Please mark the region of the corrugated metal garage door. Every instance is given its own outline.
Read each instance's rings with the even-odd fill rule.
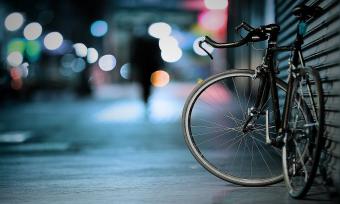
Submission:
[[[340,7],[339,0],[331,0],[317,1],[303,1],[307,5],[318,5],[324,9],[323,15],[318,18],[308,22],[308,31],[305,37],[305,43],[303,47],[303,52],[307,65],[315,67],[320,72],[323,82],[323,86],[326,99],[326,130],[325,135],[327,139],[325,150],[323,155],[322,164],[325,173],[324,174],[328,181],[332,181],[339,193],[340,185],[340,44],[339,46],[340,39]],[[296,30],[297,20],[291,13],[292,9],[302,1],[291,0],[276,0],[276,21],[281,27],[281,33],[279,36],[279,45],[291,44],[294,40]],[[288,68],[287,61],[290,53],[282,53],[278,56],[280,69],[284,70]],[[287,71],[282,71],[280,75],[283,79],[287,76]]]

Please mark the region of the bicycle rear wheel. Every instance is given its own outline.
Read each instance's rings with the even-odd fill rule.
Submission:
[[[281,150],[269,145],[265,144],[266,122],[265,115],[260,115],[251,131],[244,133],[242,128],[248,115],[248,110],[254,106],[256,96],[259,92],[260,79],[251,79],[255,72],[252,70],[232,70],[211,77],[206,80],[197,86],[188,98],[184,106],[182,118],[185,141],[192,154],[200,164],[212,174],[222,179],[236,184],[248,186],[262,186],[272,184],[281,181],[283,178],[282,173]],[[286,91],[286,84],[277,78],[277,85],[279,90],[279,94],[283,99]],[[264,109],[269,111],[269,119],[273,119],[271,98],[268,98]],[[276,137],[276,131],[274,125],[274,121],[268,120],[268,128],[272,137]]]
[[[282,151],[282,156],[284,177],[290,196],[297,198],[301,198],[306,195],[312,184],[317,171],[323,142],[322,136],[324,127],[324,108],[322,87],[319,75],[316,70],[308,68],[303,68],[298,79],[297,86],[293,91],[293,100],[288,119],[288,129],[284,139],[284,145]]]

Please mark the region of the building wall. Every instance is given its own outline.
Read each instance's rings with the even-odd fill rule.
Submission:
[[[326,120],[326,129],[324,134],[326,138],[326,142],[322,157],[321,166],[321,170],[326,186],[332,187],[336,187],[337,191],[340,192],[340,44],[340,7],[339,0],[307,0],[303,1],[289,0],[276,0],[275,11],[276,17],[276,21],[281,27],[281,31],[279,37],[279,45],[288,45],[294,41],[297,23],[297,19],[291,13],[292,9],[298,4],[302,2],[308,5],[318,5],[325,10],[322,15],[316,19],[312,20],[308,22],[308,31],[305,37],[305,42],[303,48],[303,54],[307,65],[312,66],[320,72],[323,84],[325,98]],[[282,70],[279,77],[286,78],[287,74],[286,70],[288,67],[287,62],[290,53],[280,53],[278,56],[280,70]]]
[[[265,14],[264,10],[265,0],[259,0],[255,1],[247,0],[230,0],[228,9],[229,13],[228,19],[227,40],[229,42],[233,41],[240,40],[239,34],[235,32],[234,28],[240,24],[244,21],[254,27],[256,27],[265,24]],[[250,46],[241,46],[243,47],[227,49],[227,69],[246,69],[250,68],[253,69],[261,63],[263,54],[264,52],[261,50],[255,50]],[[258,48],[263,48],[265,44],[264,42],[260,43],[255,43],[254,46]]]

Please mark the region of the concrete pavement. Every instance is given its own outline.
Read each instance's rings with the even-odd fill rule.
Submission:
[[[250,188],[237,186],[223,181],[211,175],[198,164],[185,146],[181,130],[180,113],[185,97],[181,90],[190,90],[190,87],[184,86],[179,90],[178,85],[161,92],[156,91],[148,111],[149,117],[145,117],[143,104],[134,96],[126,96],[78,100],[42,101],[23,104],[15,104],[2,107],[0,111],[0,127],[1,135],[7,134],[18,139],[11,142],[1,141],[0,146],[0,203],[138,203],[184,203],[212,204],[227,203],[332,203],[323,189],[319,189],[317,194],[310,194],[306,200],[299,201],[289,198],[283,183],[272,186],[260,188]]]

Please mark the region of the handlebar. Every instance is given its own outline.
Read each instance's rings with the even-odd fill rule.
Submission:
[[[210,37],[206,36],[205,35],[204,40],[199,41],[199,47],[206,52],[211,59],[213,59],[213,56],[201,45],[204,43],[206,43],[210,45],[215,48],[227,48],[238,47],[243,45],[247,43],[246,38],[241,39],[240,41],[237,41],[229,43],[219,43],[211,39]]]
[[[229,48],[241,46],[247,43],[247,42],[246,38],[244,38],[239,41],[232,42],[228,43],[219,43],[211,39],[210,37],[206,36],[205,35],[205,39],[204,41],[209,44],[215,48]]]
[[[230,48],[237,47],[241,46],[250,42],[255,42],[264,41],[268,39],[270,35],[275,33],[276,34],[279,32],[280,28],[278,25],[274,24],[270,24],[265,26],[261,26],[257,28],[254,28],[244,22],[243,22],[238,26],[234,28],[237,32],[242,28],[249,32],[248,33],[245,37],[241,36],[241,40],[233,42],[225,43],[219,43],[213,40],[209,37],[205,36],[203,40],[199,41],[199,47],[206,52],[211,59],[213,59],[212,55],[201,45],[204,43],[206,43],[210,45],[215,48]]]

